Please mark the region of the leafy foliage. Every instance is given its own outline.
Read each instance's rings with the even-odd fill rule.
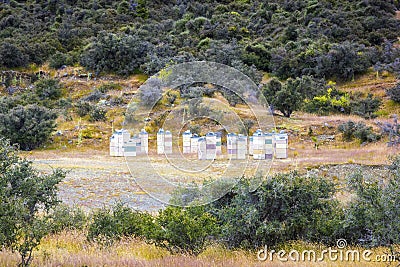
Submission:
[[[88,240],[100,242],[107,244],[111,243],[115,240],[129,236],[147,236],[149,230],[153,225],[153,220],[150,214],[135,211],[119,203],[111,209],[103,208],[94,213],[92,222],[88,225]]]
[[[350,141],[354,139],[355,138],[359,139],[361,143],[368,142],[372,142],[376,141],[380,139],[379,135],[374,133],[371,127],[366,126],[365,123],[361,122],[356,123],[350,120],[351,121],[349,121],[338,126],[338,130],[343,133],[343,137],[346,141]]]
[[[90,47],[86,49],[82,55],[81,64],[86,67],[95,70],[97,74],[104,72],[115,72],[122,75],[126,75],[132,73],[140,67],[140,65],[144,63],[144,57],[146,53],[148,45],[138,36],[122,34],[117,35],[115,34],[102,32],[98,35],[96,41],[94,41]]]
[[[167,248],[171,253],[187,253],[196,255],[203,251],[207,243],[209,237],[215,236],[218,232],[217,222],[216,218],[209,213],[202,207],[190,207],[186,208],[174,207],[167,207],[166,209],[161,211],[159,215],[155,218],[156,224],[153,233],[149,236],[152,242],[159,246]]]
[[[0,15],[0,66],[11,68],[25,66],[31,63],[40,64],[50,59],[50,65],[55,68],[80,62],[97,73],[110,71],[125,75],[130,74],[140,69],[150,74],[157,72],[167,64],[193,60],[206,60],[219,62],[238,68],[258,83],[260,78],[255,68],[273,73],[281,79],[310,75],[320,78],[347,80],[375,65],[377,70],[398,70],[398,49],[393,44],[399,35],[399,21],[395,20],[394,12],[398,6],[395,1],[308,1],[299,3],[295,1],[231,1],[223,2],[214,0],[203,2],[184,1],[172,2],[138,0],[134,1],[62,1],[35,1],[27,5],[14,1],[4,1]]]
[[[262,92],[265,98],[270,105],[272,110],[276,109],[282,112],[285,117],[290,117],[293,112],[300,109],[302,107],[303,101],[316,95],[322,91],[324,87],[324,85],[320,80],[316,80],[311,77],[307,76],[303,76],[300,78],[293,79],[289,78],[284,84],[275,78],[271,79],[262,89]]]
[[[230,193],[221,199],[211,204],[211,211],[218,219],[221,225],[222,240],[225,240],[229,247],[256,248],[265,245],[271,246],[290,240],[318,241],[327,243],[334,242],[340,223],[341,214],[336,201],[330,200],[335,192],[334,184],[322,178],[302,176],[294,172],[289,174],[278,175],[263,183],[256,191],[250,192],[249,182],[243,179]]]
[[[400,103],[400,83],[397,83],[396,86],[393,87],[387,90],[387,94],[390,98],[392,100],[396,102]]]
[[[0,246],[4,246],[10,248],[19,252],[21,256],[21,266],[28,266],[32,259],[32,251],[39,245],[42,238],[52,230],[50,217],[47,215],[50,210],[57,206],[58,202],[56,193],[57,185],[65,176],[65,172],[59,169],[55,169],[52,173],[45,175],[40,173],[32,167],[32,162],[18,157],[16,149],[11,146],[9,142],[1,138],[0,141],[0,219],[2,223],[0,225]]]
[[[57,116],[55,112],[45,107],[34,104],[23,106],[14,102],[13,99],[0,99],[2,107],[0,110],[0,131],[1,135],[9,139],[13,143],[18,143],[22,150],[31,150],[40,146],[48,140],[55,128],[55,120]]]
[[[366,177],[360,172],[356,172],[348,177],[349,188],[356,194],[356,199],[351,204],[346,214],[346,218],[345,222],[347,235],[347,240],[352,242],[370,246],[389,246],[400,242],[399,236],[400,226],[399,220],[393,218],[399,218],[399,209],[400,204],[398,196],[400,192],[400,188],[399,157],[395,157],[389,167],[391,175],[391,178],[387,184],[381,184],[378,180]]]

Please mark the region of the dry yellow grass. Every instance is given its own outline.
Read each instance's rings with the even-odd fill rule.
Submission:
[[[351,266],[388,266],[388,263],[379,263],[375,261],[367,262],[362,260],[353,262],[345,261],[330,261],[327,256],[323,262],[313,261],[295,261],[280,262],[275,256],[272,262],[268,259],[264,261],[257,260],[257,251],[229,250],[219,245],[214,245],[209,247],[197,257],[185,255],[172,255],[164,249],[161,249],[137,239],[127,239],[119,241],[107,247],[103,247],[93,243],[90,243],[86,240],[83,232],[63,232],[56,235],[51,235],[44,239],[38,250],[34,254],[34,258],[32,266],[274,266],[296,267],[301,266],[330,266],[334,267]],[[293,242],[281,247],[275,249],[277,250],[284,249],[288,254],[290,250],[294,249],[300,252],[304,250],[314,250],[319,256],[321,251],[329,248],[316,244],[309,244],[301,242]],[[0,253],[0,266],[15,266],[19,259],[17,254],[5,250]],[[390,254],[389,248],[380,247],[372,250],[371,260],[375,260],[376,256]],[[364,248],[354,247],[348,249],[360,251],[360,256]]]

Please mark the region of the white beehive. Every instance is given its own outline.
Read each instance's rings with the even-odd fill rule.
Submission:
[[[198,142],[199,138],[195,133],[191,138],[190,143],[191,141],[191,153],[198,153]]]
[[[189,129],[182,134],[183,142],[183,154],[187,154],[191,153],[191,139],[192,135]]]
[[[120,157],[124,156],[123,151],[123,149],[124,143],[129,141],[130,139],[130,133],[126,130],[122,130],[124,129],[115,131],[110,139],[110,156],[115,156]]]
[[[148,152],[148,142],[149,138],[148,133],[144,130],[146,129],[142,129],[139,134],[141,145],[141,153],[143,154],[147,154]]]
[[[253,155],[253,136],[249,136],[249,147],[248,151],[249,155]]]
[[[216,135],[212,132],[210,132],[206,134],[206,159],[210,159],[212,160],[216,158]]]
[[[242,135],[238,135],[237,142],[237,159],[246,159],[247,141],[247,136]]]
[[[201,137],[199,138],[198,139],[198,159],[201,160],[206,160],[207,158],[206,140],[206,138],[205,137]]]
[[[136,155],[137,144],[136,143],[137,138],[132,138],[134,139],[131,139],[127,142],[124,143],[123,148],[123,155],[126,157],[135,157]]]
[[[164,150],[165,154],[172,154],[172,133],[169,131],[165,131],[164,140]]]
[[[164,140],[165,134],[163,129],[161,127],[157,133],[157,154],[164,154]]]
[[[253,158],[256,160],[261,160],[265,159],[265,138],[263,133],[261,130],[257,130],[253,135]]]
[[[265,133],[265,158],[268,159],[272,159],[274,154],[274,137],[273,133]]]
[[[234,133],[228,133],[227,138],[227,144],[228,158],[231,159],[236,159],[237,157],[237,140],[238,138],[236,134]]]
[[[288,157],[288,152],[287,154],[288,146],[288,135],[284,133],[280,133],[275,135],[275,157],[279,159],[284,159]]]
[[[118,152],[118,144],[115,136],[113,134],[110,139],[110,156],[117,156]]]
[[[222,133],[220,132],[216,132],[216,154],[217,156],[221,156],[222,154]]]

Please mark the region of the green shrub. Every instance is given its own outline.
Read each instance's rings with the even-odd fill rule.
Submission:
[[[251,186],[249,180],[243,178],[235,188],[222,198],[210,204],[211,213],[216,216],[221,226],[221,239],[230,247],[238,247],[255,249],[263,245],[273,246],[291,240],[302,240],[310,242],[322,242],[328,244],[334,243],[338,235],[341,224],[342,215],[338,201],[332,198],[335,193],[335,185],[326,179],[313,176],[302,176],[295,172],[277,175],[266,181],[255,191],[250,190]]]
[[[81,100],[74,105],[77,113],[80,117],[83,117],[89,114],[92,109],[92,108],[91,104],[85,101]]]
[[[18,157],[18,152],[9,142],[0,137],[0,241],[0,247],[10,249],[18,252],[21,256],[21,261],[20,266],[29,266],[32,260],[32,252],[40,243],[42,238],[52,231],[51,220],[47,213],[58,205],[57,193],[57,186],[65,176],[65,172],[59,169],[54,169],[50,174],[42,174],[37,170],[33,168],[32,162]]]
[[[183,208],[168,206],[165,210],[161,210],[159,214],[155,219],[155,225],[154,229],[148,238],[158,246],[166,248],[172,253],[185,253],[197,255],[204,250],[210,238],[218,234],[218,230],[217,219],[212,215],[206,211],[204,207],[191,207]]]
[[[66,230],[82,230],[85,226],[87,222],[87,218],[84,212],[80,208],[76,207],[70,207],[66,205],[60,204],[54,209],[50,215],[52,219],[52,223],[51,224],[53,233],[57,233]]]
[[[393,159],[392,163],[389,167],[390,173],[390,178],[387,183],[383,183],[375,178],[366,176],[361,171],[357,171],[348,176],[348,181],[349,189],[356,195],[346,212],[345,222],[343,231],[347,241],[355,244],[359,244],[367,246],[389,246],[400,243],[400,237],[398,233],[400,232],[400,209],[399,211],[400,201],[399,197],[400,191],[400,181],[399,164],[400,158],[398,156]]]
[[[343,136],[344,140],[349,141],[353,140],[355,138],[359,139],[361,143],[368,142],[374,142],[380,139],[380,135],[374,133],[371,127],[366,126],[363,122],[356,123],[352,121],[348,121],[348,122],[342,124],[338,126],[338,130],[343,133]]]
[[[31,105],[23,106],[22,105],[12,106],[10,108],[0,109],[0,135],[8,139],[13,143],[18,143],[22,150],[31,150],[41,146],[49,139],[56,126],[55,119],[57,118],[57,114],[53,111],[45,107],[39,106],[36,103]]]
[[[58,69],[65,65],[69,65],[68,62],[69,64],[71,60],[69,56],[65,54],[60,52],[56,52],[53,56],[50,57],[49,62],[49,66],[54,69]]]
[[[93,122],[96,121],[105,121],[106,119],[106,115],[107,111],[105,109],[98,106],[93,106],[95,107],[92,107],[89,113],[89,121]]]
[[[391,98],[390,99],[396,102],[400,103],[400,83],[397,83],[397,85],[391,88],[386,91],[387,95]]]
[[[369,119],[377,117],[375,113],[379,108],[381,104],[382,100],[378,97],[374,97],[372,94],[368,94],[368,96],[364,98],[361,97],[361,95],[356,94],[352,96],[352,101],[350,102],[351,112],[353,114],[355,114],[367,119]]]
[[[149,236],[149,231],[152,231],[153,219],[151,215],[147,213],[133,210],[121,204],[118,204],[110,209],[106,208],[103,208],[97,211],[93,215],[92,221],[88,227],[88,233],[87,237],[89,241],[105,242],[108,244],[123,237],[130,237],[134,236],[139,237],[144,237]]]
[[[349,94],[340,91],[335,88],[329,88],[326,93],[326,94],[313,97],[314,98],[305,102],[304,109],[306,112],[315,113],[323,115],[326,115],[330,113],[334,113],[338,112],[343,113],[349,113],[350,109],[350,98]]]
[[[35,92],[41,101],[55,100],[59,99],[62,95],[62,89],[58,81],[59,80],[51,79],[45,79],[37,81],[34,85],[35,87]]]

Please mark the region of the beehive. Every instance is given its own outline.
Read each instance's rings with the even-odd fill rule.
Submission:
[[[249,155],[253,155],[253,136],[249,136],[249,147],[248,151]]]
[[[237,138],[238,138],[236,134],[234,133],[228,133],[227,138],[227,144],[228,158],[231,159],[236,159],[237,157]]]
[[[123,147],[124,143],[129,141],[130,137],[130,133],[126,130],[122,130],[124,129],[115,131],[110,139],[110,156],[116,156],[120,157],[124,156],[123,151]]]
[[[288,135],[284,133],[280,133],[275,135],[275,157],[279,159],[284,159],[288,157],[287,148],[288,150]]]
[[[206,134],[206,159],[211,159],[211,160],[216,158],[216,135],[212,132],[210,132]]]
[[[165,154],[172,154],[172,133],[169,131],[165,131],[164,140],[164,150]]]
[[[190,143],[191,141],[191,153],[198,153],[198,144],[199,136],[198,138],[197,134],[194,134],[191,138]]]
[[[144,152],[143,150],[142,152],[141,139],[138,135],[136,135],[130,140],[133,140],[135,142],[136,146],[136,156],[139,155],[143,154]]]
[[[191,139],[192,135],[189,129],[182,134],[183,142],[183,152],[184,154],[188,154],[191,153]]]
[[[222,154],[222,133],[220,132],[216,132],[216,154],[217,156],[221,156]]]
[[[137,138],[132,138],[134,139],[131,139],[127,142],[124,143],[123,148],[123,155],[126,157],[135,157],[136,155],[137,146],[136,142]]]
[[[141,145],[141,153],[146,154],[148,153],[148,138],[149,140],[148,133],[144,130],[146,129],[142,129],[139,134]]]
[[[246,159],[247,141],[247,136],[242,135],[238,135],[237,142],[237,159]]]
[[[256,160],[261,160],[265,159],[265,138],[263,133],[261,130],[257,130],[253,135],[253,158]]]
[[[274,154],[274,144],[273,139],[274,141],[274,137],[273,133],[265,133],[265,159],[272,159]]]
[[[113,134],[110,139],[110,156],[117,156],[118,152],[118,145],[116,137]]]
[[[157,133],[157,154],[164,154],[164,140],[165,134],[163,129],[161,127]]]
[[[206,140],[206,138],[205,137],[201,137],[199,138],[198,139],[198,150],[197,148],[198,154],[198,159],[201,160],[206,160],[207,158]]]

